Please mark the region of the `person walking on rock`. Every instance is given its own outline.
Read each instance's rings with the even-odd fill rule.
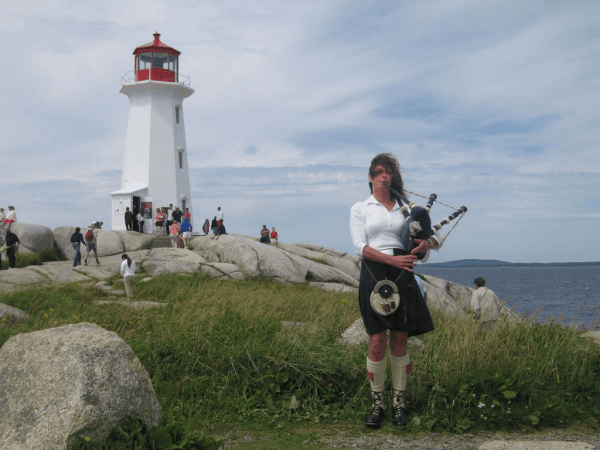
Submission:
[[[81,244],[85,244],[84,238],[80,231],[80,227],[76,227],[75,231],[71,237],[71,241],[72,245],[75,250],[75,255],[73,265],[74,268],[81,264],[81,255],[80,248]]]
[[[18,236],[9,229],[8,229],[6,233],[5,242],[7,256],[9,260],[9,268],[15,268],[16,260],[16,255],[18,252],[18,246],[20,242]]]
[[[501,305],[496,294],[485,286],[485,279],[482,277],[477,277],[474,281],[475,289],[471,298],[471,308],[473,312],[473,317],[475,321],[479,326],[479,331],[489,331],[500,318],[500,307]]]
[[[177,239],[179,235],[179,227],[178,223],[174,221],[169,229],[172,246],[174,248],[178,247],[177,246]]]
[[[126,294],[129,297],[133,295],[132,288],[135,277],[136,265],[134,261],[130,259],[130,257],[126,254],[122,254],[122,261],[120,271],[121,275],[123,276]]]
[[[128,231],[132,231],[133,227],[133,215],[131,211],[130,212],[129,207],[126,207],[126,211],[124,215],[124,218],[127,232]]]
[[[392,154],[379,154],[371,161],[368,178],[371,195],[365,201],[355,203],[350,210],[350,229],[355,250],[362,260],[359,289],[359,304],[364,325],[369,338],[369,351],[366,363],[371,390],[372,407],[365,420],[365,426],[375,428],[380,427],[386,406],[384,399],[387,342],[386,331],[390,331],[390,342],[393,404],[392,402],[393,422],[394,426],[406,426],[408,419],[405,391],[407,382],[407,375],[411,373],[410,360],[406,350],[408,337],[422,334],[434,330],[434,325],[430,314],[417,283],[412,269],[418,260],[416,253],[429,251],[432,247],[438,249],[440,244],[434,238],[413,240],[418,246],[412,250],[404,248],[399,235],[406,222],[399,203],[400,198],[393,190],[404,197],[404,186],[397,159]]]
[[[180,230],[182,233],[182,237],[184,241],[184,249],[188,249],[191,236],[190,224],[187,218],[184,218],[183,222],[181,225]]]
[[[90,252],[93,252],[96,260],[97,265],[101,265],[98,258],[97,247],[97,235],[94,230],[95,226],[94,227],[90,226],[85,236],[86,244],[86,254],[84,260],[84,265],[87,266],[87,260]]]

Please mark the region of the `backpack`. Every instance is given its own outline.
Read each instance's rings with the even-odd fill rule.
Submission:
[[[93,233],[94,232],[90,229],[86,232],[85,239],[87,242],[91,242],[92,241],[94,237]]]

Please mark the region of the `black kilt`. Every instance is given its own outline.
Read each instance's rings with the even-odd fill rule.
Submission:
[[[367,334],[371,335],[388,330],[407,332],[409,337],[419,335],[434,330],[434,325],[429,311],[416,281],[414,273],[405,270],[396,283],[400,294],[400,305],[392,315],[382,316],[374,312],[370,304],[370,295],[377,282],[386,279],[394,281],[403,270],[381,263],[364,259],[362,264],[359,288],[359,305]],[[406,250],[394,249],[394,255],[407,255]],[[368,272],[366,264],[376,279]]]

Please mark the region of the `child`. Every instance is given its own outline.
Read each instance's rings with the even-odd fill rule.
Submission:
[[[277,248],[278,234],[275,230],[275,227],[272,227],[272,230],[270,234],[271,243]]]

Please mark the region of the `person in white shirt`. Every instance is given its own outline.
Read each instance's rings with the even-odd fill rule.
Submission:
[[[368,179],[372,195],[366,201],[353,204],[350,215],[350,228],[355,250],[362,259],[359,292],[359,305],[370,345],[367,361],[367,368],[371,386],[372,408],[365,420],[365,426],[376,428],[380,426],[384,410],[384,392],[386,364],[386,331],[390,330],[390,342],[393,394],[393,423],[397,426],[405,426],[408,420],[405,396],[407,376],[412,370],[406,350],[407,338],[434,330],[433,322],[412,270],[418,259],[416,253],[427,253],[432,247],[438,250],[440,241],[434,238],[413,240],[417,247],[412,250],[404,249],[399,235],[406,221],[397,200],[397,194],[404,196],[404,187],[397,160],[392,154],[379,154],[371,162]],[[376,284],[385,279],[394,283],[395,291],[390,288],[378,288],[370,302]]]
[[[496,294],[485,286],[485,279],[482,277],[477,277],[474,281],[475,290],[472,295],[471,300],[471,308],[473,312],[474,321],[479,324],[479,331],[489,331],[500,318],[500,302]]]
[[[129,297],[133,294],[132,289],[133,282],[135,279],[136,263],[132,260],[131,260],[127,254],[122,254],[122,262],[120,270],[121,275],[124,277],[124,283],[126,291],[127,296]]]
[[[217,225],[218,225],[223,222],[223,212],[221,208],[222,207],[218,207],[217,218]]]
[[[7,216],[2,221],[6,228],[10,228],[11,224],[17,221],[17,217],[16,212],[14,206],[8,206],[9,212]]]

